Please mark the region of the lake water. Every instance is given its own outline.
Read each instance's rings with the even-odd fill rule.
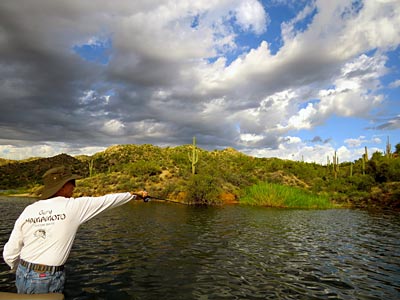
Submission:
[[[345,209],[325,210],[293,210],[235,206],[229,206],[213,208],[199,208],[159,202],[134,202],[104,213],[82,226],[79,231],[67,265],[66,299],[279,299],[400,299],[400,212],[371,212]],[[15,220],[31,199],[1,197],[2,217],[0,223],[1,251],[12,229]],[[2,260],[0,267],[0,291],[15,291],[14,276]]]

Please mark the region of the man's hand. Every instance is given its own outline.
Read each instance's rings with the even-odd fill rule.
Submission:
[[[148,195],[147,191],[141,191],[132,193],[131,194],[141,197],[139,198],[145,199]]]

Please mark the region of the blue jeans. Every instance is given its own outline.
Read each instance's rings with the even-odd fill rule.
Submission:
[[[64,288],[65,278],[65,271],[51,272],[42,272],[42,273],[31,270],[21,265],[19,265],[16,272],[16,284],[17,290],[19,294],[29,294],[52,293],[62,293]]]

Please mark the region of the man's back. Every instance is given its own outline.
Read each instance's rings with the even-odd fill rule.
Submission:
[[[32,263],[53,266],[59,266],[65,264],[71,250],[76,233],[80,225],[107,209],[126,203],[132,199],[131,193],[120,193],[118,194],[111,194],[99,197],[87,197],[73,198],[57,197],[36,202],[26,207],[16,222],[8,243],[4,247],[5,260],[9,265],[13,265],[18,256],[22,259]],[[22,240],[23,246],[19,244]]]

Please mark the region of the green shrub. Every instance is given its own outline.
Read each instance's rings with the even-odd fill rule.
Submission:
[[[186,202],[197,205],[216,205],[221,204],[221,200],[219,199],[219,195],[221,191],[220,188],[220,184],[218,180],[212,176],[204,174],[195,174],[190,178],[188,183],[187,190]]]
[[[286,186],[272,183],[259,183],[261,184],[254,185],[246,189],[244,195],[240,199],[240,203],[245,204],[264,206],[277,207],[302,208],[330,208],[333,206],[326,195],[316,195],[295,187]]]
[[[373,178],[369,175],[356,175],[358,176],[353,176],[348,179],[348,183],[349,183],[354,186],[357,191],[370,191],[371,189],[375,184],[374,178]]]
[[[123,165],[123,172],[132,176],[145,176],[143,175],[152,176],[160,174],[161,174],[161,168],[156,162],[141,160]]]

